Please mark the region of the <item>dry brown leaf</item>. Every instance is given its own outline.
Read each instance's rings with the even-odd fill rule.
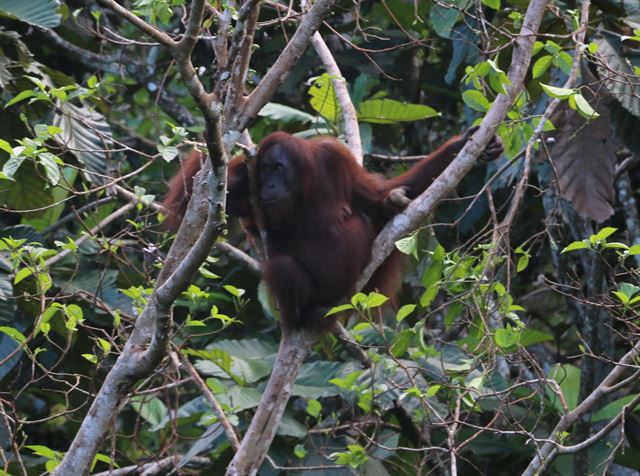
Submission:
[[[613,133],[610,114],[607,107],[602,102],[595,108],[591,97],[589,102],[600,115],[597,119],[589,121],[580,116],[576,111],[569,109],[565,104],[561,119],[554,122],[560,131],[556,136],[556,142],[551,151],[551,158],[557,174],[561,196],[571,202],[576,211],[583,217],[590,218],[599,223],[604,221],[613,214],[612,203],[615,197],[614,184],[616,159],[615,152],[619,144]]]

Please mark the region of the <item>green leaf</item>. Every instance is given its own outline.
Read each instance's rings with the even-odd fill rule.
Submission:
[[[595,234],[590,236],[589,240],[593,243],[599,242],[606,239],[607,238],[617,231],[619,229],[612,227],[605,227],[599,231]]]
[[[26,338],[21,332],[14,328],[6,326],[0,326],[0,332],[6,334],[21,345],[25,344],[26,340]]]
[[[591,416],[591,421],[594,422],[605,420],[610,420],[616,417],[622,411],[623,407],[627,405],[634,399],[639,395],[637,394],[632,394],[618,399],[606,405]],[[630,410],[633,411],[640,411],[640,403]]]
[[[484,112],[488,111],[491,105],[489,101],[480,91],[476,90],[468,90],[463,92],[462,97],[465,104],[474,110],[480,112]]]
[[[42,445],[26,445],[25,447],[31,450],[35,454],[43,457],[49,459],[57,459],[61,457],[61,453],[46,446]]]
[[[328,317],[344,311],[350,310],[354,310],[356,308],[351,304],[344,304],[331,308],[325,315],[325,317]]]
[[[50,153],[43,153],[38,155],[38,162],[44,167],[47,178],[50,184],[54,186],[60,182],[61,174],[58,165],[55,160],[55,156]]]
[[[58,0],[0,0],[0,12],[9,14],[25,22],[38,26],[46,28],[52,28],[60,26],[61,16],[58,12],[60,4]]]
[[[636,255],[640,254],[640,244],[637,244],[630,247],[627,252],[628,255]]]
[[[153,426],[160,424],[168,415],[168,410],[162,401],[158,398],[154,397],[150,398],[142,396],[135,396],[131,398],[131,404],[135,411],[139,413],[140,416]]]
[[[548,119],[546,119],[542,129],[543,132],[547,132],[554,131],[555,127],[552,122]],[[532,126],[536,128],[537,128],[540,122],[541,118],[542,117],[534,117],[532,120]]]
[[[547,40],[546,45],[545,43],[545,48],[549,53],[554,54],[558,53],[561,49],[560,45],[555,42],[551,40]]]
[[[334,123],[338,122],[340,108],[336,98],[335,91],[331,82],[331,77],[329,74],[325,73],[315,79],[308,91],[308,93],[311,97],[310,102],[311,107],[326,119]]]
[[[303,445],[301,444],[297,444],[294,448],[294,454],[297,458],[301,459],[305,457],[307,453],[307,451]]]
[[[640,291],[640,287],[637,286],[629,283],[621,283],[619,287],[620,291],[624,293],[626,295],[630,297],[634,296],[636,294]]]
[[[32,275],[34,271],[30,268],[21,268],[16,274],[14,278],[14,284],[18,284],[19,283],[26,278]]]
[[[554,98],[567,99],[575,94],[575,90],[567,88],[563,88],[547,85],[541,82],[540,85],[545,92],[550,96]]]
[[[24,161],[25,161],[26,157],[21,155],[16,156],[12,156],[3,166],[2,171],[6,176],[9,179],[13,180],[15,175]]]
[[[618,40],[601,34],[596,41],[598,45],[598,56],[601,58],[606,58],[606,64],[601,64],[598,68],[598,72],[603,84],[621,106],[637,118],[640,118],[640,99],[638,96],[638,87],[637,80],[619,80],[622,78],[632,78],[640,76],[640,70],[635,53],[631,53],[630,49],[626,52],[623,46],[619,44]],[[636,6],[638,2],[634,2],[634,7]],[[637,44],[632,46],[637,49]],[[633,2],[626,2],[630,5]]]
[[[358,113],[358,120],[364,122],[382,124],[390,124],[398,122],[416,121],[441,115],[437,111],[430,107],[425,105],[406,103],[386,98],[384,99],[373,99],[361,102]]]
[[[595,111],[584,97],[579,93],[572,96],[575,101],[575,105],[577,110],[581,116],[587,119],[595,119],[599,117],[599,114]]]
[[[77,106],[69,102],[59,104],[59,112],[54,117],[53,124],[63,130],[57,138],[66,145],[70,151],[90,172],[94,172],[103,176],[107,174],[106,162],[107,158],[105,151],[113,149],[113,142],[110,128],[103,115],[88,106]],[[87,179],[93,183],[104,183],[105,179],[95,174],[85,174]]]
[[[242,297],[245,293],[246,292],[244,289],[240,289],[234,286],[230,285],[224,285],[223,288],[232,295],[237,298],[238,298]]]
[[[423,307],[428,307],[437,295],[441,284],[440,280],[442,276],[443,264],[445,253],[444,249],[439,243],[432,253],[432,261],[430,265],[423,274],[422,278],[422,282],[425,287],[425,290],[420,298],[420,305]]]
[[[538,330],[532,329],[524,329],[521,334],[519,344],[526,347],[539,343],[553,340],[553,336],[544,332]]]
[[[535,41],[534,44],[532,52],[532,56],[534,56],[538,54],[544,47],[544,43],[543,43],[540,41]]]
[[[517,261],[516,268],[516,270],[518,273],[526,269],[529,263],[530,257],[528,253],[523,253],[525,254],[520,255]]]
[[[546,55],[541,57],[534,63],[532,71],[532,75],[534,79],[539,77],[543,75],[548,69],[552,63],[553,56]]]
[[[509,327],[505,328],[501,328],[497,329],[494,336],[494,340],[497,345],[502,349],[507,349],[511,348],[516,345],[520,342],[520,333]]]
[[[10,155],[10,156],[14,154],[13,148],[9,145],[11,144],[5,140],[1,139],[0,140],[0,150],[4,150],[6,153]]]
[[[262,117],[266,117],[273,120],[287,124],[292,122],[307,123],[313,121],[315,117],[303,111],[282,104],[274,103],[267,103],[261,110],[258,115]]]
[[[416,306],[415,304],[408,304],[403,306],[398,310],[398,311],[396,315],[396,320],[397,322],[401,322],[409,315],[415,310]]]
[[[499,10],[500,9],[501,1],[499,0],[482,0],[482,4],[486,5],[486,6],[495,10]]]
[[[414,258],[418,259],[417,250],[418,252],[418,236],[417,232],[412,234],[395,242],[396,248],[401,252],[408,255],[412,255]]]
[[[569,412],[576,408],[578,400],[580,385],[580,370],[579,368],[569,364],[565,364],[563,365],[557,365],[552,368],[549,373],[549,377],[556,381],[559,385],[566,402]],[[552,402],[554,407],[559,411],[562,411],[562,406],[556,395],[548,391],[547,393]]]
[[[67,317],[77,322],[83,322],[83,312],[81,307],[75,304],[69,304],[64,307],[64,310]]]
[[[31,90],[24,90],[18,94],[10,100],[5,104],[5,108],[9,107],[19,102],[36,95],[35,91]]]
[[[629,302],[629,295],[628,297],[625,293],[618,291],[613,291],[612,294],[618,298],[623,304],[628,304]]]
[[[385,302],[389,301],[387,297],[379,293],[375,292],[370,292],[366,299],[361,303],[365,309],[370,309],[382,306]]]
[[[413,339],[414,335],[413,330],[408,329],[395,336],[393,340],[390,348],[390,352],[394,357],[399,358],[403,356],[408,349]]]
[[[610,242],[603,246],[607,249],[619,249],[628,250],[629,248],[626,244],[618,242]]]
[[[224,392],[225,390],[225,386],[219,379],[211,377],[206,379],[206,384],[209,389],[215,394],[219,394]]]
[[[561,253],[565,253],[565,252],[577,250],[590,248],[590,244],[588,242],[584,241],[576,241],[570,244],[561,251]]]
[[[158,143],[157,148],[163,159],[167,162],[171,162],[174,158],[178,156],[178,148],[174,145],[169,145],[167,146],[159,144]]]
[[[351,379],[343,378],[345,379],[341,378],[335,377],[337,378],[330,379],[329,382],[330,383],[336,386],[341,389],[346,390],[348,390],[353,384],[354,383],[349,380]]]
[[[311,415],[312,417],[316,418],[319,416],[322,409],[322,405],[318,400],[312,399],[307,402],[307,406],[306,410],[307,414]]]
[[[563,72],[568,75],[570,74],[573,64],[573,59],[571,55],[564,51],[560,51],[553,55],[553,64],[557,67]]]
[[[436,34],[444,38],[450,39],[452,34],[453,27],[461,17],[461,13],[472,3],[472,0],[448,0],[446,1],[434,2],[429,11],[429,19]]]

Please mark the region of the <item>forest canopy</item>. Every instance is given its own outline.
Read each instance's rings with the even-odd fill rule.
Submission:
[[[275,474],[451,475],[638,474],[640,467],[640,218],[637,200],[640,181],[640,7],[638,0],[320,0],[296,2],[250,0],[0,0],[0,475]],[[171,182],[185,200],[162,203]],[[268,187],[288,199],[273,212]]]

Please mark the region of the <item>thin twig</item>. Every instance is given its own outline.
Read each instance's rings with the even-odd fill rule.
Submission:
[[[180,358],[176,352],[170,352],[170,356],[176,368],[180,368],[180,365],[184,365],[194,381],[211,406],[225,432],[230,443],[234,450],[238,450],[240,443],[234,429],[214,395],[188,359],[183,356]]]

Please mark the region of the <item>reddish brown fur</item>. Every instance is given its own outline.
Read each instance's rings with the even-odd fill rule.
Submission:
[[[266,221],[265,227],[269,257],[264,267],[264,276],[279,304],[285,329],[304,327],[326,328],[330,320],[322,319],[326,310],[350,296],[360,274],[370,259],[372,242],[390,214],[385,202],[390,191],[398,187],[406,187],[406,196],[412,199],[426,189],[451,161],[467,139],[467,135],[453,137],[440,148],[398,177],[386,179],[368,172],[358,164],[345,146],[335,139],[325,138],[309,140],[297,138],[282,132],[276,132],[265,138],[260,145],[257,160],[276,143],[292,160],[299,195],[287,206],[260,206]],[[199,155],[193,154],[187,160],[182,172],[172,179],[164,206],[172,210],[167,223],[171,229],[176,229],[183,214],[193,177],[200,164]],[[241,156],[233,160],[229,167],[227,211],[232,215],[250,218],[248,175]],[[394,252],[374,275],[368,286],[391,297],[398,290],[404,260],[401,254]]]

